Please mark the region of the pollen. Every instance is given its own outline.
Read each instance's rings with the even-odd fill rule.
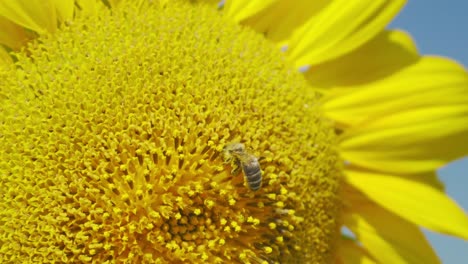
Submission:
[[[338,201],[339,177],[340,173],[332,124],[322,116],[318,95],[275,47],[261,35],[231,22],[221,12],[187,1],[166,1],[165,5],[151,1],[139,1],[138,8],[125,3],[112,10],[102,5],[95,16],[77,17],[51,35],[40,36],[22,52],[15,54],[15,64],[0,71],[0,263],[330,263],[338,234],[340,205]],[[233,166],[224,162],[222,152],[224,147],[231,142],[242,142],[258,160],[263,174],[262,187],[256,191],[249,190],[243,171],[233,175]]]

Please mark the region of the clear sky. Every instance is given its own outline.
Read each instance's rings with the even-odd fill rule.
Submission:
[[[411,34],[415,40],[420,52],[424,54],[436,54],[454,58],[468,68],[468,0],[449,0],[445,1],[437,0],[409,0],[405,8],[391,24],[388,28],[398,28],[403,29]],[[449,195],[455,199],[461,207],[463,207],[466,213],[468,210],[468,156],[441,169],[439,172],[440,177],[446,185],[446,189]],[[450,264],[468,263],[468,241],[457,239],[428,232],[428,237],[431,243],[435,248],[443,263]]]

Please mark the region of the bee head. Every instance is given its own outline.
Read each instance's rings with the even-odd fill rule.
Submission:
[[[226,152],[237,154],[245,152],[245,148],[244,144],[240,143],[233,143],[226,145],[224,148]]]

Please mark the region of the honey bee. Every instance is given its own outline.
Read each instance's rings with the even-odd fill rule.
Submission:
[[[251,190],[256,191],[260,189],[262,182],[262,172],[257,158],[252,154],[246,151],[245,146],[241,143],[230,143],[224,147],[223,153],[225,163],[231,163],[233,167],[231,174],[236,175],[242,170],[249,187]]]

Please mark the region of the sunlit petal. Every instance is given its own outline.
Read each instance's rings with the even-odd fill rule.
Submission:
[[[242,0],[230,0],[232,1],[227,0],[224,7],[227,16],[237,22],[247,18],[255,14],[265,8],[277,0],[264,0],[260,1]]]
[[[0,47],[0,68],[5,66],[6,65],[11,64],[13,62],[12,59],[6,50],[1,46]]]
[[[382,30],[403,6],[405,2],[404,0],[379,0],[357,1],[335,0],[316,16],[312,18],[296,31],[291,37],[289,43],[288,55],[291,60],[298,67],[306,65],[315,65],[335,58],[353,50],[372,38]]]
[[[0,16],[0,43],[14,50],[19,50],[25,43],[28,39],[27,35],[24,28],[12,22],[11,21]]]
[[[73,18],[74,8],[74,0],[52,0],[52,1],[55,6],[57,11],[57,15],[60,21],[67,21],[72,19]]]
[[[342,264],[372,264],[377,263],[369,253],[363,248],[357,245],[356,242],[348,239],[341,239],[340,244],[338,250],[338,254],[339,258],[337,263]]]
[[[76,0],[77,5],[78,5],[83,12],[89,14],[89,15],[93,15],[96,14],[98,5],[99,3],[95,0]]]
[[[115,8],[122,0],[108,0],[111,7]]]
[[[288,39],[295,30],[309,20],[316,16],[322,10],[331,3],[331,1],[325,0],[307,1],[301,0],[279,0],[262,10],[253,16],[243,21],[241,23],[253,28],[257,31],[265,34],[268,39],[277,43],[280,45],[286,44]]]
[[[468,239],[468,218],[461,208],[445,194],[441,191],[419,181],[414,180],[410,177],[406,177],[374,172],[365,172],[357,170],[347,170],[346,175],[346,181],[364,193],[370,198],[378,203],[382,206],[419,226],[423,226],[434,231],[454,235]]]
[[[388,115],[400,111],[415,108],[449,105],[453,103],[463,103],[468,101],[468,76],[465,69],[453,61],[437,57],[423,57],[422,59],[408,67],[404,68],[387,78],[353,87],[347,90],[343,89],[339,94],[331,94],[327,100],[324,107],[328,115],[334,119],[345,124],[352,125],[368,120],[374,119],[383,115]]]
[[[326,102],[326,106],[330,112],[333,110],[331,105],[333,101],[340,98],[340,93],[348,93],[347,88],[354,88],[354,86],[369,83],[393,74],[414,63],[420,58],[414,43],[409,35],[402,31],[394,30],[392,31],[383,31],[371,40],[355,50],[345,55],[330,61],[311,67],[305,74],[312,86],[324,89],[327,88],[327,97],[330,101]]]
[[[462,156],[468,152],[468,143],[466,139],[468,135],[468,104],[463,102],[455,102],[451,105],[429,107],[404,111],[350,129],[344,134],[340,146],[343,158],[350,163],[378,170],[396,173],[422,173],[436,170],[448,162]],[[461,94],[459,99],[465,97]],[[443,97],[439,101],[444,101]]]
[[[416,225],[410,223],[373,203],[369,202],[367,199],[352,189],[345,194],[346,200],[352,203],[352,212],[345,213],[344,218],[344,223],[356,236],[356,237],[369,252],[381,263],[419,263],[423,264],[438,263],[440,262],[422,233]]]
[[[345,129],[341,137],[340,147],[344,158],[352,164],[395,173],[422,173],[436,170],[451,160],[461,157],[468,152],[468,143],[465,139],[468,135],[468,75],[462,67],[449,60],[436,57],[424,57],[416,63],[382,80],[345,89],[337,89],[327,96],[324,108],[328,116],[333,119]]]
[[[226,1],[220,0],[194,0],[192,1],[197,2],[207,4],[213,7],[214,8],[223,9]],[[169,1],[171,0],[167,0],[165,1]]]
[[[57,20],[56,9],[52,0],[19,0],[17,1],[0,1],[0,15],[24,27],[41,34],[48,32],[54,32],[57,27]]]

